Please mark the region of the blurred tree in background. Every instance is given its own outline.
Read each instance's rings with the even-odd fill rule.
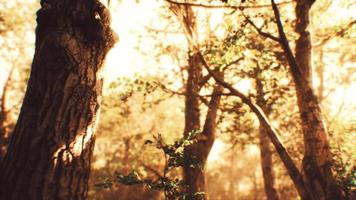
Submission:
[[[27,47],[34,44],[34,29],[36,4],[32,2],[25,2],[15,1],[9,2],[5,1],[1,1],[0,26],[0,31],[1,37],[0,44],[2,47],[0,51],[1,57],[1,67],[0,71],[1,75],[1,83],[2,89],[0,93],[1,95],[0,120],[0,159],[5,155],[6,149],[9,139],[10,134],[13,129],[18,116],[24,93],[26,87],[26,83],[29,75],[29,69],[33,52],[33,49]],[[17,4],[22,4],[24,8],[18,11]]]

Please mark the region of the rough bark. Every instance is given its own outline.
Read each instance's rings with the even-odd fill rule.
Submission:
[[[0,200],[16,200],[23,199],[36,200],[40,199],[49,200],[64,199],[86,199],[87,195],[91,159],[95,140],[94,132],[101,101],[102,79],[99,75],[105,55],[114,43],[113,33],[109,26],[110,18],[108,11],[102,4],[95,0],[41,0],[41,8],[37,13],[36,48],[27,89],[19,118],[9,144],[8,151],[0,165]]]
[[[283,49],[290,66],[290,70],[294,80],[296,89],[298,105],[301,119],[304,138],[304,145],[305,151],[302,164],[303,178],[310,191],[309,197],[302,197],[302,199],[324,199],[328,200],[337,199],[345,199],[344,195],[333,177],[331,169],[332,160],[326,130],[323,123],[322,114],[318,100],[312,88],[312,65],[311,42],[310,33],[308,30],[310,10],[315,0],[303,0],[297,1],[296,10],[296,25],[295,29],[299,36],[296,42],[296,51],[294,56],[289,44],[288,40],[285,34],[280,15],[279,10],[274,0],[271,0],[273,9],[276,19],[279,35],[279,41]]]
[[[272,155],[271,142],[267,134],[268,128],[260,122],[259,131],[259,141],[260,147],[261,165],[263,178],[264,186],[265,191],[267,200],[278,200],[279,198],[277,191],[275,187],[275,178],[273,170],[273,164]],[[256,88],[257,94],[257,103],[261,108],[266,115],[266,116],[270,115],[271,111],[270,107],[265,99],[265,93],[263,89],[263,85],[260,76],[260,70],[257,65],[255,77]]]
[[[300,84],[296,84],[298,105],[302,124],[302,128],[304,136],[304,145],[305,151],[302,166],[304,177],[309,186],[314,192],[316,199],[343,199],[340,189],[337,186],[331,171],[332,159],[326,130],[323,121],[323,117],[318,100],[312,88],[312,47],[310,33],[308,29],[310,17],[310,9],[315,0],[299,0],[296,5],[296,25],[295,29],[299,36],[296,42],[295,58],[304,81]]]

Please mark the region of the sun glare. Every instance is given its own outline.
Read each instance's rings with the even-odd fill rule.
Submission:
[[[107,82],[111,82],[120,76],[131,76],[146,69],[147,65],[143,59],[139,59],[142,57],[140,50],[137,49],[138,46],[152,46],[144,38],[140,39],[140,35],[144,34],[145,30],[145,26],[151,22],[155,18],[157,14],[155,10],[160,4],[158,1],[146,0],[139,3],[132,1],[112,2],[111,8],[112,22],[112,27],[119,37],[119,41],[109,53],[106,60],[106,64],[104,74]]]

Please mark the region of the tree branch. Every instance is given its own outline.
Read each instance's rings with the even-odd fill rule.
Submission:
[[[280,38],[277,37],[272,35],[272,34],[263,31],[262,28],[257,27],[257,25],[247,16],[242,12],[243,17],[244,17],[249,24],[262,36],[270,39],[279,43],[281,42]]]
[[[324,45],[329,41],[335,37],[336,36],[343,36],[348,30],[352,28],[355,23],[356,25],[356,20],[353,20],[349,22],[346,26],[342,28],[338,31],[325,37],[317,44],[313,45],[313,47],[320,47]]]
[[[241,57],[229,63],[222,67],[224,68],[221,70],[225,71],[227,69],[229,69],[227,68],[233,65],[237,64],[244,59],[244,56]]]
[[[141,160],[139,160],[139,162],[143,167],[149,171],[150,171],[156,175],[157,177],[162,178],[164,177],[161,172],[160,172],[156,169],[152,167],[151,166],[146,164]]]
[[[280,13],[278,8],[277,5],[274,0],[271,0],[271,2],[276,21],[277,26],[280,40],[279,44],[280,43],[285,54],[288,62],[291,69],[292,75],[297,85],[298,84],[304,84],[304,86],[307,82],[302,75],[302,73],[297,63],[289,44],[289,42],[284,31],[283,25],[281,19]]]
[[[235,10],[240,9],[252,9],[267,8],[271,6],[269,5],[250,5],[246,6],[238,5],[240,6],[228,5],[213,5],[196,3],[186,2],[182,2],[171,0],[164,0],[172,4],[184,6],[189,6],[201,8],[210,9],[231,9]],[[285,2],[281,2],[277,4],[279,5],[286,5],[294,2],[292,1],[287,1]]]
[[[242,101],[244,103],[249,106],[249,107],[256,115],[260,123],[264,125],[267,129],[267,134],[275,148],[280,157],[288,172],[300,195],[303,197],[309,196],[306,191],[308,191],[304,182],[303,177],[299,170],[279,138],[277,130],[274,129],[266,116],[261,108],[257,104],[253,103],[251,99],[235,88],[226,82],[220,79],[215,73],[209,66],[201,52],[199,51],[199,55],[202,61],[203,66],[204,66],[218,84],[220,84],[231,92],[235,96],[239,97]],[[310,199],[309,197],[304,199]]]

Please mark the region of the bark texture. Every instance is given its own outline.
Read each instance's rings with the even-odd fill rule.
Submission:
[[[302,82],[296,84],[298,104],[304,137],[304,146],[305,150],[302,167],[304,178],[313,192],[316,199],[343,199],[340,189],[337,186],[331,171],[332,159],[326,130],[323,122],[323,118],[318,99],[315,94],[312,87],[312,46],[310,34],[308,29],[310,18],[310,10],[315,0],[299,0],[296,5],[296,25],[295,29],[299,36],[296,42],[295,58],[302,77]]]
[[[193,131],[200,131],[200,123],[199,92],[200,88],[199,86],[199,82],[201,75],[201,66],[199,58],[194,53],[189,56],[188,76],[186,85],[185,96],[185,121],[184,136],[186,136]],[[198,168],[192,168],[189,163],[183,167],[183,178],[188,186],[188,193],[192,193],[204,191],[205,183],[204,178],[204,174],[202,170]],[[199,148],[196,144],[188,147],[184,153],[187,160],[191,158],[195,158],[200,160],[198,157],[200,153]]]
[[[0,200],[17,200],[22,199],[37,200],[41,199],[50,200],[86,199],[87,193],[91,159],[95,140],[94,132],[101,101],[102,79],[99,75],[106,54],[113,45],[115,40],[112,31],[109,26],[110,22],[110,17],[107,9],[96,0],[41,0],[41,8],[37,13],[36,48],[27,89],[19,118],[9,144],[8,151],[0,165]]]
[[[327,134],[323,121],[322,114],[318,100],[312,88],[312,64],[311,43],[310,32],[308,31],[310,10],[315,0],[302,0],[296,1],[296,25],[295,29],[299,36],[296,42],[296,51],[294,56],[285,33],[281,19],[279,10],[274,0],[271,0],[273,9],[276,19],[279,35],[279,42],[283,49],[289,64],[291,73],[293,77],[296,89],[298,105],[301,119],[304,138],[304,145],[305,151],[302,166],[303,178],[309,191],[309,196],[302,196],[302,199],[331,200],[337,199],[344,200],[345,196],[336,182],[332,174],[331,168],[332,160]]]

